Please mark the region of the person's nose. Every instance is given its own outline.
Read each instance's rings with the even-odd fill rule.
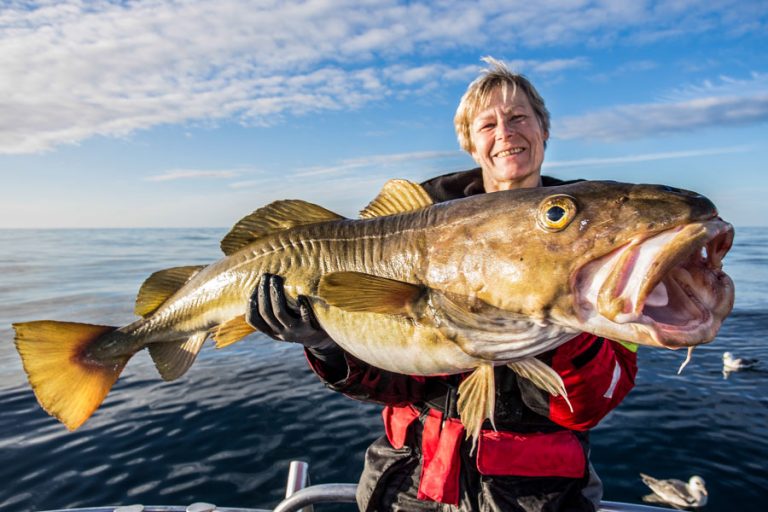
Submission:
[[[497,122],[496,127],[496,136],[497,140],[504,140],[510,137],[514,132],[513,124],[509,121],[503,118],[499,118]]]

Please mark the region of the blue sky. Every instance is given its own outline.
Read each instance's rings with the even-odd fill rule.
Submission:
[[[544,96],[554,120],[543,172],[560,177],[663,183],[695,190],[714,199],[724,218],[737,226],[768,225],[768,22],[768,2],[755,0],[661,1],[476,1],[323,0],[298,2],[213,0],[185,1],[4,1],[0,10],[0,228],[79,227],[227,227],[252,210],[276,199],[302,198],[354,217],[388,178],[421,179],[475,165],[458,147],[451,121],[460,96],[484,64],[479,59],[490,54],[528,76]]]

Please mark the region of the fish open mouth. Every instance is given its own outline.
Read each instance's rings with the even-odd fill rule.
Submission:
[[[643,239],[633,241],[607,255],[588,264],[577,274],[576,282],[579,298],[580,315],[587,323],[601,326],[603,332],[624,341],[675,348],[706,343],[713,340],[724,319],[732,310],[734,299],[733,281],[722,271],[722,260],[732,246],[734,231],[731,225],[719,219],[677,227]]]

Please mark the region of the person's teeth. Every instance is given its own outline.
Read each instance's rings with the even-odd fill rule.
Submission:
[[[497,157],[505,157],[510,156],[513,154],[517,154],[523,151],[523,148],[515,148],[511,150],[506,150],[501,152],[497,154]]]

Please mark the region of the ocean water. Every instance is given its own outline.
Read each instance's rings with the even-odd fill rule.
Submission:
[[[161,380],[144,352],[133,358],[100,409],[77,432],[70,432],[40,409],[27,383],[13,344],[12,322],[49,318],[119,326],[134,320],[133,303],[136,292],[147,275],[166,267],[207,263],[219,258],[218,241],[226,232],[218,229],[118,229],[110,230],[0,230],[0,511],[24,511],[136,503],[166,505],[204,501],[224,506],[273,507],[283,495],[289,460],[309,461],[312,483],[355,482],[362,467],[364,449],[381,434],[380,407],[355,401],[325,389],[307,367],[300,347],[255,335],[221,351],[206,345],[192,369],[182,378],[169,384]],[[606,499],[638,503],[647,490],[637,475],[641,471],[658,477],[687,479],[692,473],[704,476],[710,495],[707,511],[764,510],[768,488],[768,229],[738,228],[735,244],[724,265],[736,284],[736,306],[714,342],[695,350],[693,361],[679,377],[676,373],[685,353],[641,347],[637,385],[628,398],[592,432],[592,460],[604,482]],[[723,375],[721,356],[726,349],[741,357],[756,357],[763,361],[760,369]],[[352,510],[350,506],[325,507],[317,510]]]

